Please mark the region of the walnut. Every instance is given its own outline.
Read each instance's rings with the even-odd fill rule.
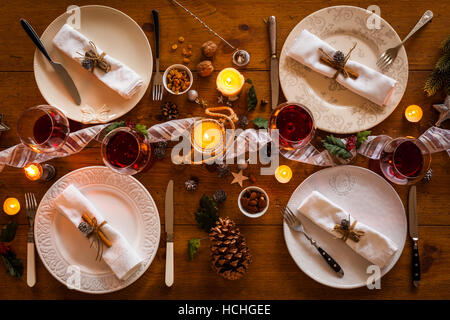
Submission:
[[[208,41],[204,43],[201,48],[204,56],[210,58],[214,56],[216,52],[217,48],[217,44],[212,41]]]
[[[210,60],[204,60],[197,65],[197,71],[198,71],[200,76],[202,77],[206,77],[211,75],[214,70],[214,68]]]

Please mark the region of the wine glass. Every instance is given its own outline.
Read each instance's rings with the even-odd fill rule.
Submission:
[[[26,109],[19,118],[17,124],[17,131],[21,141],[25,145],[29,147],[34,151],[38,153],[46,153],[56,151],[64,145],[69,135],[70,131],[69,122],[65,115],[58,109],[52,106],[46,105],[40,105]]]
[[[142,171],[149,163],[151,156],[151,146],[146,137],[141,132],[129,127],[120,127],[111,131],[104,137],[101,148],[102,158],[105,165],[114,171],[121,174],[133,175]]]
[[[315,131],[315,125],[312,113],[308,108],[301,104],[293,102],[287,102],[280,105],[273,111],[270,119],[269,132],[273,130],[278,130],[279,136],[279,142],[280,148],[287,150],[292,150],[299,149],[307,145],[313,138]]]
[[[421,180],[430,167],[431,159],[431,153],[424,143],[417,139],[409,137],[404,137],[400,138],[394,139],[384,145],[380,158],[380,168],[386,178],[396,184],[402,185],[413,184]]]

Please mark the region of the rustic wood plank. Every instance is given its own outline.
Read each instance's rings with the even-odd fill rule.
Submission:
[[[269,66],[269,56],[267,28],[262,20],[270,15],[276,15],[278,20],[278,52],[280,51],[285,39],[294,26],[302,19],[311,13],[327,6],[342,5],[341,1],[335,0],[324,2],[309,0],[296,1],[284,0],[256,0],[245,2],[202,1],[182,2],[203,19],[215,30],[233,44],[249,50],[253,59],[247,68],[268,70]],[[420,0],[403,1],[381,1],[377,2],[381,10],[381,16],[394,26],[401,38],[406,36],[422,14],[428,9],[432,9],[435,14],[434,21],[406,44],[411,70],[431,70],[439,55],[437,47],[449,32],[447,23],[450,19],[449,1],[436,1],[431,4]],[[74,4],[69,0],[57,1],[41,1],[37,8],[35,2],[28,0],[19,0],[11,4],[4,1],[0,6],[3,12],[7,12],[0,23],[1,44],[0,51],[0,71],[31,71],[34,47],[21,28],[19,22],[19,18],[26,18],[35,28],[39,36],[55,18],[64,12],[68,6]],[[152,29],[151,10],[156,9],[160,11],[161,34],[161,66],[164,68],[176,61],[181,61],[180,49],[176,54],[170,52],[170,46],[182,34],[194,47],[192,61],[198,62],[200,58],[200,47],[202,43],[215,37],[209,33],[196,21],[179,8],[166,1],[150,1],[144,2],[136,0],[126,1],[110,0],[97,3],[116,8],[126,13],[146,30],[152,47],[154,43]],[[228,66],[231,59],[229,49],[221,43],[215,63],[218,69]],[[366,8],[374,1],[364,0],[362,1],[349,1],[348,4]],[[86,0],[76,2],[80,6],[91,3]]]
[[[336,299],[450,299],[450,291],[446,290],[450,285],[448,275],[450,271],[450,230],[446,227],[421,227],[419,231],[421,235],[420,247],[422,268],[422,279],[420,288],[413,288],[411,282],[410,266],[411,256],[411,244],[408,238],[403,254],[397,264],[381,281],[381,290],[370,290],[365,287],[352,290],[341,290],[328,288],[315,282],[300,270],[289,255],[285,244],[281,226],[242,226],[241,230],[246,237],[254,260],[246,276],[238,281],[227,281],[216,275],[209,267],[209,248],[208,240],[203,241],[199,252],[193,261],[188,261],[187,250],[187,240],[193,237],[203,236],[203,232],[192,226],[175,226],[175,283],[171,289],[164,286],[164,272],[165,260],[164,248],[160,248],[154,261],[147,272],[131,286],[115,293],[103,295],[87,295],[70,290],[53,278],[43,265],[40,259],[37,259],[37,285],[29,289],[26,284],[26,274],[19,280],[3,275],[0,284],[0,299],[179,299]],[[26,260],[26,226],[21,226],[12,245],[21,259]]]

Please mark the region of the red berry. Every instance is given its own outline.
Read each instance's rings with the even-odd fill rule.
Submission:
[[[356,149],[357,137],[354,135],[350,136],[347,140],[346,144],[346,148],[348,151],[352,151],[355,147]]]

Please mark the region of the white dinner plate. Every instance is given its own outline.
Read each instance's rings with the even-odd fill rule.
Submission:
[[[395,109],[402,98],[406,88],[408,79],[408,62],[405,48],[401,48],[395,61],[385,73],[399,82],[386,106],[381,107],[339,85],[335,80],[326,77],[312,70],[287,56],[286,52],[303,29],[306,29],[331,45],[345,53],[357,42],[356,48],[351,55],[351,59],[379,71],[376,65],[377,58],[387,49],[398,45],[401,41],[397,33],[384,19],[380,18],[380,29],[368,29],[367,21],[372,12],[354,6],[335,6],[322,9],[311,14],[298,23],[289,34],[283,46],[280,57],[279,71],[281,87],[287,100],[302,103],[312,111],[317,127],[322,130],[334,133],[347,134],[369,129],[386,119]]]
[[[34,227],[36,248],[43,263],[50,273],[58,280],[66,285],[77,284],[74,279],[75,273],[79,271],[80,276],[79,287],[73,288],[79,291],[89,293],[105,293],[119,290],[129,285],[139,278],[149,267],[157,251],[160,238],[160,222],[157,208],[150,194],[144,186],[133,177],[116,173],[105,167],[93,166],[79,169],[71,172],[59,179],[47,192],[41,201],[36,214]],[[54,207],[54,200],[70,184],[74,185],[90,200],[94,203],[109,224],[121,233],[129,243],[143,259],[143,264],[127,279],[122,281],[117,278],[104,261],[96,261],[96,249],[90,247],[90,241],[84,237],[68,219],[58,213]]]
[[[371,227],[391,239],[397,245],[398,250],[389,264],[380,270],[383,277],[396,263],[402,253],[405,242],[407,230],[407,224],[404,207],[400,198],[392,186],[383,178],[367,169],[354,166],[338,166],[321,170],[308,177],[296,189],[287,204],[294,212],[304,199],[314,190],[318,191],[330,200],[348,212],[357,220]],[[284,234],[289,253],[300,268],[309,276],[318,282],[331,287],[347,289],[365,286],[369,277],[375,273],[367,268],[373,264],[362,257],[345,244],[342,240],[335,238],[331,234],[317,226],[310,220],[304,216],[298,215],[306,230],[318,244],[338,262],[344,271],[344,277],[339,278],[323,259],[302,233],[294,232],[284,223]]]
[[[153,61],[151,47],[145,34],[138,24],[131,18],[125,14],[115,9],[109,7],[96,5],[80,6],[80,27],[79,31],[92,41],[105,52],[125,64],[139,74],[144,82],[141,88],[128,100],[122,97],[116,92],[106,86],[93,75],[82,68],[79,62],[73,60],[64,54],[53,45],[52,41],[54,37],[67,20],[72,21],[72,15],[68,13],[62,14],[49,25],[41,36],[41,40],[52,59],[63,64],[71,76],[81,96],[81,105],[77,106],[49,63],[40,51],[36,50],[34,57],[34,74],[40,91],[47,103],[58,108],[64,112],[67,117],[73,120],[85,123],[98,123],[111,121],[127,113],[139,102],[144,95],[151,80]]]

